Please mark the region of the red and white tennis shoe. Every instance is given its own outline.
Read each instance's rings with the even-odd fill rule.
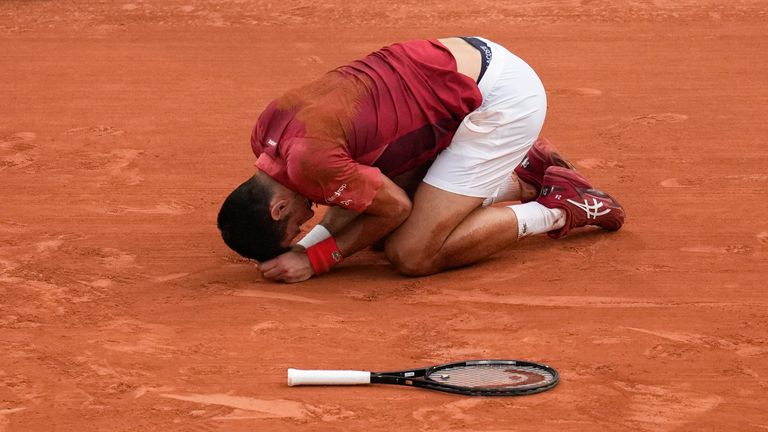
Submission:
[[[540,137],[533,144],[520,164],[516,167],[514,171],[519,179],[536,187],[537,195],[541,189],[546,170],[551,166],[557,166],[573,170],[573,166],[559,154],[555,146],[548,140]],[[530,201],[534,200],[535,198],[530,199]]]
[[[551,238],[559,238],[565,236],[572,229],[589,225],[595,225],[607,230],[614,231],[621,228],[625,219],[625,211],[616,199],[604,192],[594,188],[585,178],[572,170],[557,166],[547,168],[542,184],[542,188],[537,202],[549,208],[561,208],[566,214],[566,221],[564,227],[547,233]]]

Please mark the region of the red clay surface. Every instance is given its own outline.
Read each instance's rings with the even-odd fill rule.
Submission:
[[[0,9],[0,431],[340,431],[609,431],[768,430],[768,379],[768,226],[766,214],[768,114],[768,7],[763,1],[561,0],[516,3],[446,1],[368,2],[193,0],[128,2],[3,1]],[[628,222],[618,234],[586,233],[558,241],[542,238],[525,242],[475,266],[426,278],[410,279],[395,275],[381,255],[365,251],[331,274],[294,286],[265,283],[251,265],[227,250],[214,227],[220,200],[253,171],[248,139],[253,121],[271,97],[395,40],[480,33],[508,46],[537,69],[548,90],[550,108],[545,132],[589,179],[617,196],[628,209]],[[473,358],[520,358],[546,362],[561,370],[562,384],[550,392],[521,398],[470,398],[401,387],[289,388],[285,382],[286,367],[396,369]]]

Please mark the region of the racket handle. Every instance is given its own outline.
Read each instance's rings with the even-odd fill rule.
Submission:
[[[288,368],[288,386],[311,385],[345,385],[368,384],[371,382],[371,373],[366,371],[342,370],[304,370]]]

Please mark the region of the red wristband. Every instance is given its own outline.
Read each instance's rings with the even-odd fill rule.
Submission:
[[[320,274],[329,271],[332,266],[339,264],[343,261],[343,257],[334,238],[332,236],[306,249],[306,252],[312,266],[316,274]]]

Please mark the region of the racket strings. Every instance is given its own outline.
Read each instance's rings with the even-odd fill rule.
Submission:
[[[434,370],[426,379],[439,383],[468,388],[502,389],[518,389],[533,387],[545,386],[554,382],[556,377],[550,372],[544,369],[528,366],[523,366],[504,364],[490,365],[467,365]]]

